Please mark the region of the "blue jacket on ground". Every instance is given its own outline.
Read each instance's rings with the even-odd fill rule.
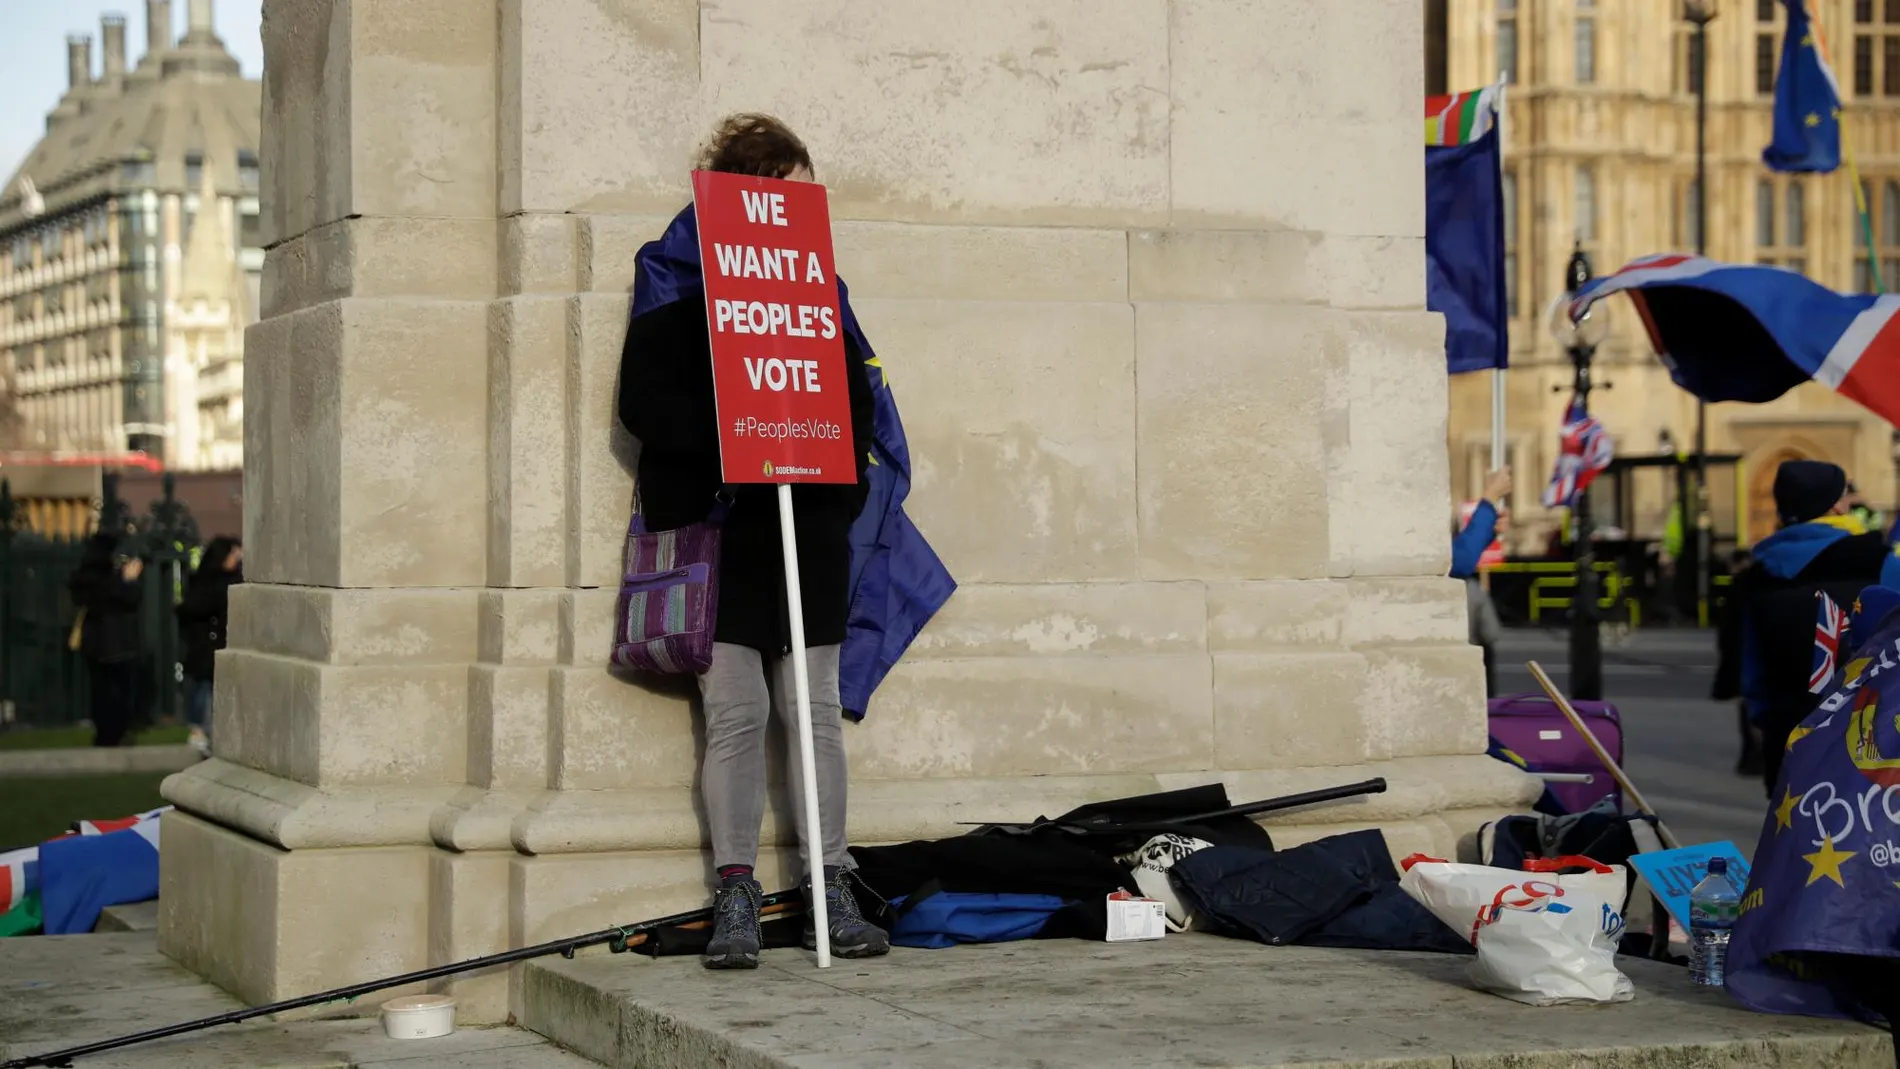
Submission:
[[[869,448],[868,500],[850,532],[850,605],[839,668],[840,700],[848,716],[862,719],[871,695],[918,634],[955,590],[956,582],[901,507],[910,487],[910,461],[903,427],[883,370],[850,305],[847,286],[839,279],[840,303],[845,331],[862,349],[875,397],[874,432]],[[678,214],[660,238],[643,246],[638,255],[631,314],[636,317],[703,289],[696,218],[691,204]]]
[[[1449,577],[1463,579],[1475,574],[1484,551],[1495,540],[1498,514],[1494,505],[1488,499],[1479,502],[1466,526],[1453,538]]]

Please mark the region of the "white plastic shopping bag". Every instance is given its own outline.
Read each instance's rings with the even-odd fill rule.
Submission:
[[[1577,856],[1529,863],[1534,872],[1455,863],[1415,855],[1405,860],[1401,887],[1445,923],[1470,940],[1478,953],[1469,975],[1478,988],[1518,1001],[1538,1006],[1577,1002],[1622,1002],[1634,997],[1633,983],[1615,967],[1615,955],[1625,924],[1622,912],[1627,886],[1624,870]]]

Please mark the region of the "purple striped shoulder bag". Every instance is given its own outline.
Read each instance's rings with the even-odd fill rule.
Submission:
[[[716,624],[721,536],[728,505],[722,497],[706,520],[671,530],[649,532],[637,503],[627,534],[623,578],[618,595],[612,664],[625,669],[660,675],[698,674],[710,667]]]

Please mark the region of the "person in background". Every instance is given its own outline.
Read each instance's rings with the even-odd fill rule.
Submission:
[[[1482,496],[1469,520],[1453,539],[1449,576],[1466,581],[1469,639],[1483,651],[1487,697],[1497,694],[1496,643],[1501,636],[1501,625],[1495,607],[1477,574],[1483,553],[1497,537],[1499,526],[1506,516],[1506,500],[1512,488],[1512,475],[1508,466],[1490,473],[1486,478]]]
[[[1814,661],[1818,595],[1825,593],[1844,609],[1849,609],[1863,588],[1876,583],[1900,585],[1900,566],[1882,533],[1865,531],[1851,514],[1846,474],[1837,464],[1793,459],[1778,467],[1772,489],[1781,528],[1752,547],[1752,561],[1735,575],[1718,629],[1718,664],[1713,698],[1741,698],[1750,722],[1761,729],[1761,769],[1767,792],[1773,793],[1789,734],[1813,709],[1819,697],[1809,690]]]
[[[226,647],[230,587],[243,581],[241,542],[235,538],[220,535],[208,543],[187,585],[183,599],[176,609],[183,647],[182,669],[185,677],[187,719],[190,726],[190,744],[205,756],[210,756],[210,718],[216,651]]]
[[[86,666],[90,687],[90,710],[95,746],[110,747],[129,744],[138,701],[138,667],[140,647],[139,609],[142,599],[143,561],[129,552],[123,537],[103,530],[87,539],[80,564],[69,578],[69,588],[76,611],[77,650]]]
[[[723,522],[712,662],[698,680],[706,729],[700,783],[717,875],[713,929],[702,962],[711,969],[758,968],[762,887],[754,876],[767,791],[766,730],[773,708],[788,726],[796,721],[784,561],[775,488],[766,485],[723,486],[705,295],[699,284],[690,295],[631,317],[622,355],[618,404],[621,423],[641,444],[636,474],[640,508],[650,530],[667,530],[706,520],[724,493],[732,502]],[[865,503],[874,402],[863,349],[845,333],[845,368],[854,442],[859,442],[856,483],[797,485],[792,494],[809,686],[814,758],[822,826],[822,872],[806,875],[805,892],[825,894],[831,949],[841,959],[888,954],[889,935],[864,917],[853,890],[845,824],[847,780],[839,683],[839,656],[849,613],[850,528]],[[701,170],[814,182],[809,151],[791,130],[768,115],[737,115],[723,121],[698,163]],[[677,220],[660,241],[643,248],[636,293],[659,283],[648,274],[649,258],[695,256],[698,248]],[[796,744],[787,747],[791,795],[802,797],[802,768]],[[802,805],[792,806],[801,843],[809,837]]]
[[[1857,520],[1865,531],[1880,531],[1885,523],[1884,517],[1868,503],[1851,479],[1847,486],[1846,502],[1847,514]]]

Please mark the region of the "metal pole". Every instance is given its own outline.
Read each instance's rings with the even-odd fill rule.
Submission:
[[[1596,572],[1590,495],[1587,490],[1578,492],[1573,512],[1576,551],[1574,595],[1571,602],[1569,643],[1571,693],[1579,700],[1594,701],[1602,699],[1602,675],[1598,577]],[[1595,347],[1578,343],[1568,349],[1573,365],[1573,395],[1580,412],[1587,416],[1591,387],[1591,364]],[[1567,290],[1573,294],[1593,276],[1588,258],[1580,246],[1574,251],[1567,269]]]
[[[1707,451],[1707,403],[1698,397],[1696,407],[1695,447],[1696,451],[1696,559],[1695,563],[1697,620],[1699,628],[1709,626],[1710,569],[1712,550],[1712,519],[1709,503]],[[1706,256],[1708,196],[1706,152],[1707,100],[1707,26],[1714,13],[1712,5],[1695,5],[1689,8],[1695,27],[1692,40],[1696,58],[1696,183],[1697,205],[1695,241],[1697,256]]]
[[[797,717],[796,734],[802,777],[802,803],[805,816],[807,879],[811,888],[809,908],[814,925],[817,966],[823,970],[832,964],[828,922],[824,843],[815,758],[806,645],[802,615],[802,599],[796,542],[792,485],[780,482],[777,489],[784,564]]]

